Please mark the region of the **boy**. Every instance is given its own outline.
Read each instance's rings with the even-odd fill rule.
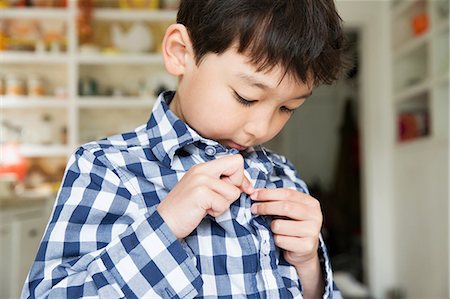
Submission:
[[[176,23],[167,29],[163,42],[163,56],[166,70],[180,79],[176,92],[166,92],[160,95],[148,123],[131,132],[87,144],[79,148],[70,159],[49,224],[23,290],[22,297],[78,298],[83,297],[124,298],[244,298],[333,298],[341,297],[333,285],[330,266],[320,232],[322,215],[318,201],[308,195],[306,186],[298,177],[292,165],[283,157],[270,152],[259,145],[274,137],[283,127],[294,110],[301,106],[316,85],[335,81],[342,68],[342,36],[340,19],[331,0],[182,0]]]

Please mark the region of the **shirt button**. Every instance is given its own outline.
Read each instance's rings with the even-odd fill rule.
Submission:
[[[266,240],[264,240],[262,244],[262,245],[261,249],[263,254],[266,255],[268,255],[270,252],[270,243]]]
[[[214,146],[211,146],[209,145],[205,147],[205,153],[209,156],[214,156],[216,154],[216,150]]]

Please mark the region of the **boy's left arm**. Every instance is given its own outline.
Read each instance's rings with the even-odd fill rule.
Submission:
[[[306,185],[299,177],[292,164],[282,156],[283,168],[283,174],[288,177],[290,181],[294,183],[297,190],[289,188],[269,188],[258,189],[250,196],[257,202],[252,205],[252,212],[259,215],[269,215],[274,216],[271,225],[275,243],[279,248],[283,249],[285,260],[294,266],[301,282],[303,298],[343,298],[333,281],[331,266],[325,245],[320,233],[323,219],[319,201],[309,195]]]
[[[318,252],[320,235],[320,230],[322,223],[322,215],[319,203],[313,197],[295,190],[284,188],[279,188],[275,189],[259,189],[251,196],[253,200],[257,201],[252,207],[252,212],[259,215],[271,215],[276,217],[271,224],[271,228],[274,235],[275,244],[280,248],[284,250],[284,256],[285,260],[295,267],[302,283],[302,289],[304,298],[319,298],[324,295],[325,285]]]

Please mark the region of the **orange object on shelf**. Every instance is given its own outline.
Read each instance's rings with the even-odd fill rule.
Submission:
[[[427,14],[426,13],[422,13],[418,15],[417,15],[412,18],[412,26],[414,35],[416,35],[417,36],[422,34],[428,30],[429,22],[429,18]]]
[[[26,175],[26,165],[25,161],[20,152],[18,144],[14,143],[5,143],[0,145],[0,176],[7,174],[15,174],[19,181],[23,181]]]
[[[160,4],[158,0],[119,0],[119,8],[124,9],[158,9]]]

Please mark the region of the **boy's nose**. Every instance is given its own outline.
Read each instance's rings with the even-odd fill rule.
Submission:
[[[257,115],[249,119],[245,125],[244,130],[247,134],[251,135],[254,139],[258,140],[259,139],[263,139],[269,132],[270,128],[271,116],[267,115]]]

